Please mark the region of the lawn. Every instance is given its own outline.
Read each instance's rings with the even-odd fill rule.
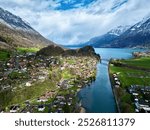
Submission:
[[[149,85],[150,85],[150,74],[149,72],[145,72],[140,70],[135,70],[128,68],[123,67],[119,67],[113,66],[111,64],[110,68],[110,72],[111,74],[115,73],[119,73],[118,76],[118,77],[120,80],[122,84],[122,87],[127,87],[134,84],[141,85],[146,85],[144,86]]]
[[[150,57],[144,57],[140,58],[132,59],[127,60],[123,60],[120,62],[125,63],[129,65],[134,66],[135,66],[143,68],[150,69]]]
[[[112,65],[110,65],[110,72],[111,74],[119,72],[118,77],[121,81],[123,87],[126,87],[131,85],[134,84],[142,85],[147,86],[147,85],[150,86],[150,72],[146,71],[142,71],[142,70],[135,69],[124,67],[120,67]],[[141,58],[135,59],[121,60],[121,62],[131,66],[139,67],[149,69],[150,71],[150,57],[143,57]]]

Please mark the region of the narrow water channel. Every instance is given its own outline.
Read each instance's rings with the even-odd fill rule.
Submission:
[[[98,48],[100,49],[95,49],[96,53],[100,54],[102,59],[101,63],[98,63],[97,66],[97,71],[96,80],[89,86],[85,86],[78,94],[78,96],[81,101],[82,107],[84,107],[87,113],[113,113],[117,112],[117,109],[116,104],[112,90],[110,81],[109,77],[108,68],[108,62],[110,58],[126,59],[131,58],[132,58],[132,52],[137,51],[141,51],[143,50],[127,49],[116,49],[108,48],[110,49],[102,48]]]

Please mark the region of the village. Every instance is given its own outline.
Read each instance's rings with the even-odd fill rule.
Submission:
[[[125,93],[129,93],[131,95],[128,100],[131,100],[132,104],[130,105],[134,107],[134,112],[139,113],[150,113],[150,86],[134,85],[132,85],[128,87],[127,88],[125,91]],[[119,73],[114,73],[112,77],[113,77],[113,82],[114,80],[113,87],[115,95],[116,96],[117,90],[118,88],[119,92],[122,88],[121,87],[121,82],[118,77]],[[116,101],[117,102],[118,102],[117,100],[120,98],[118,97],[116,97]],[[116,104],[119,105],[118,103]]]
[[[150,113],[150,86],[145,86],[135,85],[131,85],[128,89],[128,91],[132,96],[133,101],[135,106],[135,112],[139,113],[140,112]]]
[[[57,56],[52,56],[46,57],[42,56],[38,56],[34,53],[27,53],[23,54],[15,54],[11,56],[8,60],[4,62],[0,61],[0,98],[1,96],[0,103],[0,112],[6,112],[17,113],[15,112],[27,113],[44,112],[48,113],[54,112],[52,113],[75,112],[80,112],[80,105],[77,96],[78,91],[83,87],[89,84],[94,80],[95,80],[96,72],[97,59],[93,57],[83,56],[85,57],[65,56],[67,57]]]

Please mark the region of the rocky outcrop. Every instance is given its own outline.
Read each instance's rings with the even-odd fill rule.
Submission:
[[[49,45],[49,46],[42,48],[39,52],[38,50],[37,55],[50,56],[57,56],[61,55],[65,52],[64,48],[61,47],[56,45]]]
[[[84,56],[88,56],[95,57],[99,60],[100,60],[100,55],[95,53],[95,52],[94,48],[90,46],[86,46],[82,48],[78,49],[65,49],[62,47],[54,45],[50,45],[50,46],[44,48],[37,52],[37,55],[50,56],[61,56],[59,55],[64,56],[80,56],[80,57]]]

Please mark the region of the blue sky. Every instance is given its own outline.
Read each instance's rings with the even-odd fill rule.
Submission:
[[[67,10],[72,9],[75,8],[73,9],[87,6],[96,0],[60,0],[60,6],[55,9],[58,10]]]
[[[149,0],[0,0],[0,7],[9,11],[18,16],[19,16],[29,23],[34,28],[44,36],[49,39],[59,44],[76,44],[81,43],[88,40],[93,37],[101,35],[114,28],[120,25],[132,25],[141,20],[143,17],[150,16],[150,4]]]

